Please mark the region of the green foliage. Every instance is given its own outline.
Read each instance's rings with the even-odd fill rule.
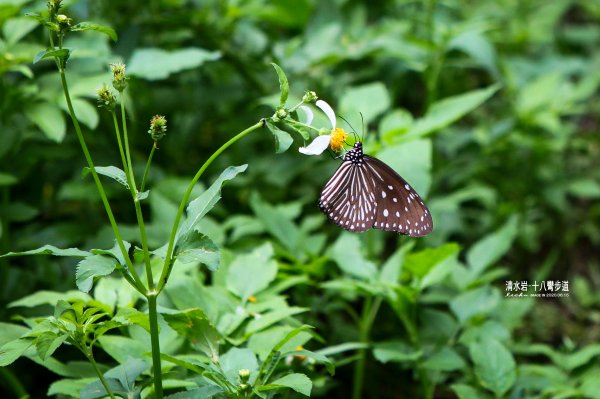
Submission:
[[[160,373],[165,396],[176,398],[326,397],[331,398],[598,398],[600,307],[598,263],[600,176],[598,172],[599,9],[592,1],[415,2],[223,1],[142,3],[75,0],[61,10],[72,22],[59,22],[55,11],[41,12],[42,3],[13,1],[0,5],[0,253],[0,347],[1,383],[13,396],[102,397],[109,391],[120,397],[155,397]],[[434,232],[423,240],[406,239],[374,230],[357,236],[330,225],[315,205],[319,190],[338,164],[327,156],[307,158],[295,151],[331,126],[317,107],[310,125],[298,116],[308,90],[336,109],[339,127],[355,132],[367,151],[393,167],[426,199],[434,218]],[[126,151],[118,152],[112,115],[94,105],[95,90],[109,80],[107,64],[125,61],[129,87],[119,99],[126,113],[118,116],[129,127]],[[507,297],[506,281],[543,281],[567,282],[569,297]],[[146,159],[152,145],[143,122],[158,112],[169,117],[169,131],[150,163]],[[118,226],[109,225],[94,175],[98,175]],[[86,164],[77,133],[85,140],[97,166]],[[71,109],[55,66],[66,69]],[[145,163],[150,164],[146,191],[137,192]],[[73,113],[81,124],[79,131],[70,124]],[[38,380],[54,382],[42,388]]]

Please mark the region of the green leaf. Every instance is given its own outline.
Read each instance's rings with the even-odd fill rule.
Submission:
[[[318,363],[324,364],[329,374],[333,376],[335,373],[335,366],[333,362],[323,354],[319,352],[314,352],[307,350],[304,349],[300,350],[296,350],[284,353],[283,357],[292,356],[303,356],[310,357]]]
[[[258,387],[258,391],[267,391],[277,389],[286,388],[290,388],[297,392],[302,394],[306,396],[310,396],[312,388],[312,382],[306,375],[299,373],[293,373],[285,376],[274,381],[269,384]]]
[[[201,219],[211,210],[221,197],[221,186],[227,181],[232,179],[238,174],[245,171],[247,168],[247,164],[235,167],[229,167],[222,172],[221,174],[209,188],[189,203],[187,210],[187,219],[181,224],[177,234],[176,244],[179,239],[197,227]]]
[[[1,257],[19,256],[34,255],[52,255],[56,256],[77,257],[86,257],[92,254],[89,252],[83,251],[76,248],[61,249],[51,245],[45,245],[37,249],[20,252],[10,252],[6,254],[0,256]]]
[[[501,397],[512,387],[516,380],[516,363],[511,353],[498,341],[492,338],[485,337],[480,341],[472,343],[469,347],[469,352],[475,366],[475,374],[482,386],[492,391],[497,397]]]
[[[497,231],[483,238],[473,245],[467,253],[466,258],[471,270],[475,276],[478,276],[489,266],[500,259],[510,248],[513,241],[517,233],[518,220],[518,216],[512,216],[505,224],[504,226]]]
[[[75,301],[77,300],[85,302],[91,301],[92,297],[80,291],[72,290],[65,292],[58,292],[41,290],[8,304],[8,307],[33,307],[43,305],[49,305],[53,307],[61,300],[71,301]]]
[[[220,365],[226,377],[232,385],[237,385],[239,382],[239,370],[246,369],[251,372],[251,377],[249,381],[252,383],[254,373],[254,379],[259,367],[256,355],[250,350],[246,348],[236,348],[234,347],[220,357]]]
[[[403,246],[399,249],[392,255],[386,261],[379,272],[378,280],[383,284],[396,285],[398,282],[399,278],[405,259],[406,254],[411,250],[414,244],[410,243]]]
[[[404,138],[407,140],[424,136],[449,125],[471,111],[478,107],[498,91],[500,87],[499,85],[492,85],[490,87],[443,99],[433,104],[422,119],[417,120]]]
[[[268,242],[256,248],[250,253],[237,256],[233,261],[229,267],[227,277],[227,288],[239,297],[245,302],[250,296],[254,295],[263,290],[275,279],[278,267],[276,261],[272,259],[273,255],[273,247]]]
[[[55,57],[65,60],[69,58],[70,54],[70,50],[68,49],[48,49],[37,53],[33,60],[34,64],[43,59]]]
[[[148,368],[148,364],[144,360],[138,359],[128,358],[125,363],[107,371],[104,375],[111,391],[117,396],[129,398],[139,397],[139,392],[141,388],[135,388],[135,380]],[[80,399],[93,399],[106,397],[108,393],[99,379],[81,389]]]
[[[97,31],[105,34],[111,39],[116,42],[118,38],[117,34],[112,28],[105,26],[89,22],[81,22],[71,27],[70,31]]]
[[[568,190],[571,194],[580,198],[587,199],[595,199],[600,198],[600,184],[592,179],[578,179],[569,183]]]
[[[182,335],[195,346],[206,355],[210,357],[213,362],[219,361],[219,342],[221,335],[213,325],[209,321],[204,313],[201,309],[191,309],[183,312],[171,314],[163,314],[164,319],[168,323],[170,327]]]
[[[104,351],[119,363],[124,363],[129,358],[142,358],[147,355],[150,351],[149,343],[140,341],[139,339],[134,339],[129,337],[113,335],[103,335],[97,339],[103,351]]]
[[[273,135],[275,143],[275,151],[277,154],[285,152],[289,148],[293,142],[293,139],[290,134],[280,129],[271,122],[267,121],[266,125],[269,130]]]
[[[475,30],[468,30],[470,31],[463,32],[451,40],[448,46],[448,50],[456,49],[462,51],[467,54],[490,72],[495,77],[497,77],[499,73],[497,65],[497,58],[494,46],[490,42],[484,35],[483,32]]]
[[[112,257],[118,260],[119,264],[125,266],[126,262],[122,252],[119,245],[115,239],[115,243],[112,248],[108,250],[100,249],[92,249],[90,252],[95,255],[107,255]],[[131,247],[131,245],[128,241],[123,241],[123,245],[127,254]]]
[[[203,234],[196,231],[190,231],[179,239],[176,244],[174,253],[177,260],[183,263],[190,263],[197,262],[205,264],[211,271],[215,271],[218,269],[220,260],[220,254],[219,249],[215,243],[210,238]]]
[[[79,262],[76,271],[76,283],[78,288],[83,292],[89,292],[92,286],[94,278],[111,274],[117,266],[117,263],[115,259],[104,255],[92,255]]]
[[[431,273],[437,273],[433,271],[449,259],[455,259],[458,254],[460,249],[458,245],[454,243],[448,243],[439,247],[433,248],[427,248],[416,253],[411,253],[407,255],[404,264],[404,270],[409,271],[416,277],[424,280]]]
[[[0,172],[0,187],[3,186],[10,186],[15,184],[18,182],[18,178],[12,174]]]
[[[129,189],[129,186],[125,172],[121,169],[117,167],[113,166],[97,166],[93,169],[99,174],[110,178],[114,180]],[[84,167],[82,173],[84,177],[90,173],[91,169],[88,167]]]
[[[291,217],[282,212],[280,208],[275,207],[262,200],[257,193],[253,193],[250,199],[250,206],[265,228],[269,233],[279,240],[282,245],[296,256],[300,257],[303,255],[299,253],[298,246],[302,236],[301,232],[293,222]]]
[[[293,315],[305,312],[309,310],[308,308],[296,307],[285,307],[287,308],[278,309],[271,312],[265,314],[261,314],[261,316],[250,321],[246,328],[246,335],[249,336],[272,325]]]
[[[463,359],[456,351],[448,347],[444,347],[439,351],[435,353],[422,363],[422,367],[430,370],[443,371],[452,371],[462,369],[467,366],[466,362]]]
[[[400,341],[388,341],[374,344],[373,353],[374,356],[379,362],[384,363],[391,362],[410,363],[416,361],[421,358],[423,354],[421,350],[416,349],[404,342]]]
[[[275,63],[271,63],[275,70],[278,76],[280,88],[280,97],[279,106],[281,107],[285,106],[285,104],[288,98],[289,92],[289,84],[286,76],[283,70]]]
[[[170,75],[185,70],[199,67],[206,62],[216,60],[221,57],[221,53],[217,51],[212,52],[201,48],[192,47],[173,51],[168,51],[156,48],[146,48],[136,49],[130,59],[127,66],[128,74],[134,76],[150,80],[155,80],[166,79]]]
[[[18,358],[24,354],[26,350],[30,348],[35,342],[31,339],[17,339],[4,344],[0,349],[0,367],[6,366],[14,362]]]
[[[58,380],[52,383],[49,388],[47,392],[48,397],[55,395],[64,395],[67,397],[73,397],[75,398],[80,397],[80,391],[91,382],[95,379],[91,378],[75,379],[70,378],[68,379],[64,379]]]
[[[382,82],[374,82],[360,86],[356,86],[349,89],[345,92],[340,101],[340,113],[344,115],[352,124],[358,126],[354,129],[362,128],[360,116],[362,114],[365,125],[369,124],[374,119],[389,108],[391,104],[390,96],[386,87]]]
[[[331,249],[331,257],[345,273],[349,274],[364,280],[371,281],[377,276],[377,269],[374,263],[366,259],[360,250],[362,246],[357,235],[350,234],[344,232],[339,237]]]
[[[285,352],[289,352],[300,346],[304,346],[312,337],[312,335],[305,331],[306,328],[296,331],[296,329],[290,326],[283,325],[270,328],[256,333],[251,336],[248,341],[248,348],[258,355],[261,360],[265,360],[269,355],[274,347],[273,342],[280,342],[288,337],[288,334],[293,333],[293,336],[287,339],[283,345],[278,350]]]
[[[36,338],[35,343],[36,349],[39,356],[42,360],[44,360],[52,355],[55,351],[59,347],[65,342],[69,335],[63,334],[57,334],[51,331],[47,331],[42,334]]]
[[[489,314],[497,307],[500,301],[500,295],[497,290],[489,286],[484,286],[465,292],[454,298],[450,303],[450,307],[463,325],[473,316]]]
[[[600,344],[591,344],[574,353],[567,356],[564,363],[560,365],[569,370],[573,370],[584,365],[588,363],[592,360],[596,358],[600,357]]]
[[[66,123],[62,111],[54,104],[43,102],[27,106],[23,111],[29,120],[30,120],[40,128],[47,138],[56,142],[62,142],[63,139],[66,133]]]
[[[485,399],[490,397],[487,394],[473,387],[463,384],[452,384],[451,387],[458,397],[458,399]]]
[[[9,46],[16,44],[18,42],[25,36],[38,26],[39,26],[39,22],[31,20],[29,17],[18,17],[5,20],[2,29],[4,39]]]

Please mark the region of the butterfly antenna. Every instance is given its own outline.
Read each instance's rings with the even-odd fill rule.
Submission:
[[[358,134],[351,124],[345,118],[340,115],[340,118],[349,126],[353,133],[356,141],[360,141]]]
[[[360,116],[361,116],[362,128],[363,136],[361,142],[364,142],[365,126],[364,117],[362,113],[363,112],[359,112]]]

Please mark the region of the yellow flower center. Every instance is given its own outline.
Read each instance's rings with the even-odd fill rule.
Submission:
[[[331,130],[331,136],[330,147],[333,151],[338,152],[342,150],[346,139],[347,139],[348,135],[342,128],[337,127],[337,128]]]

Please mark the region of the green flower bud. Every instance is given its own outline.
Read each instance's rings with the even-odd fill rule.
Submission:
[[[318,98],[317,94],[313,91],[306,91],[302,99],[302,102],[305,103],[314,103],[316,102]]]
[[[52,21],[57,14],[62,6],[62,0],[50,0],[47,2],[47,6],[50,16],[50,18]]]
[[[239,373],[239,377],[242,384],[245,384],[248,380],[250,376],[250,370],[246,369],[240,369],[238,375]]]
[[[165,117],[161,115],[156,115],[151,118],[150,124],[150,128],[148,131],[154,141],[156,142],[162,139],[166,135],[167,129],[167,122]]]
[[[112,83],[114,88],[120,92],[124,91],[127,86],[127,79],[125,72],[125,65],[122,63],[111,64],[111,70],[113,75],[113,79]]]
[[[278,108],[276,112],[275,116],[281,120],[285,119],[288,115],[288,111],[284,108]]]
[[[70,29],[72,21],[72,19],[63,14],[60,14],[56,16],[56,20],[58,24],[59,28],[62,33],[68,32]]]
[[[116,99],[114,95],[110,90],[106,84],[102,84],[104,85],[97,91],[98,100],[97,98],[98,103],[98,107],[104,107],[110,110],[114,109],[116,103]]]

